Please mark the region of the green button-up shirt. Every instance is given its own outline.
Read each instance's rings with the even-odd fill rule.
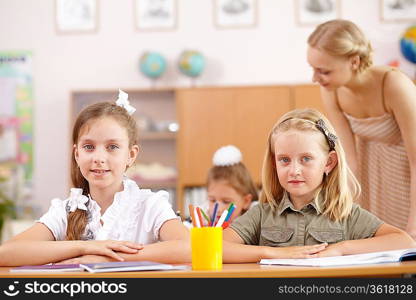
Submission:
[[[316,204],[312,202],[300,210],[295,209],[286,193],[275,212],[268,203],[260,203],[252,208],[243,215],[237,218],[230,226],[243,240],[245,244],[253,245],[276,246],[295,246],[312,245],[326,242],[330,244],[346,240],[351,240],[362,239],[372,237],[383,222],[378,218],[355,203],[348,217],[341,221],[334,222],[322,214]]]

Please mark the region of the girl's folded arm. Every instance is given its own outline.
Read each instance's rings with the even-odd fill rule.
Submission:
[[[265,247],[260,246],[246,245],[241,237],[237,233],[237,232],[230,228],[226,228],[223,233],[223,263],[240,263],[257,262],[266,255],[264,255],[265,250],[266,251]]]
[[[133,254],[117,253],[126,261],[156,261],[162,263],[172,264],[191,263],[191,249],[189,240],[170,240],[144,245],[143,249],[139,250],[137,253]]]
[[[163,223],[159,231],[159,238],[160,242],[144,245],[144,248],[133,254],[117,253],[127,261],[141,261],[146,260],[155,261],[163,263],[187,263],[191,262],[190,236],[189,231],[182,223],[179,219],[170,219]]]
[[[327,245],[326,243],[316,245],[308,246],[275,247],[252,245],[246,245],[240,236],[231,228],[227,228],[224,232],[223,251],[223,263],[241,263],[258,262],[263,258],[309,258],[316,257],[318,252],[324,250]]]
[[[53,235],[46,226],[40,223],[36,223],[32,227],[18,235],[9,241],[0,246],[0,266],[40,265],[39,264],[53,263],[72,258],[84,255],[101,255],[109,257],[116,260],[124,260],[117,252],[128,253],[137,253],[142,247],[142,245],[126,241],[114,241],[110,240],[98,241],[82,241],[78,240],[64,241],[55,241]]]
[[[400,229],[394,226],[387,224],[382,224],[378,229],[373,237],[365,239],[354,240],[350,240],[339,243],[342,245],[342,255],[365,253],[370,252],[385,251],[399,249],[411,248],[416,247],[416,243],[407,233]]]
[[[182,223],[179,219],[171,219],[166,221],[162,224],[162,225],[159,231],[159,240],[161,241],[178,240],[189,240],[189,231]]]
[[[81,255],[81,246],[79,243],[66,241],[56,242],[52,233],[43,223],[37,223],[28,229],[14,237],[0,246],[0,266],[15,266],[28,264],[32,265],[49,263],[76,256]]]

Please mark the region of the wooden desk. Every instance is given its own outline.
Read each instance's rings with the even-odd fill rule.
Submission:
[[[304,267],[274,266],[254,264],[224,264],[222,271],[195,271],[191,270],[171,271],[152,271],[130,272],[97,273],[81,272],[51,273],[9,273],[10,268],[0,267],[0,278],[98,278],[189,278],[274,278],[313,277],[401,277],[407,274],[416,274],[416,261],[406,261],[408,262],[357,266],[329,267]]]

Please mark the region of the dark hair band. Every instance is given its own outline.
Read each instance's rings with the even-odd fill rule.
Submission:
[[[315,122],[317,129],[321,131],[324,135],[326,139],[329,146],[330,151],[335,150],[335,145],[337,138],[337,136],[330,132],[329,131],[326,126],[324,121],[321,119]]]
[[[337,138],[337,136],[330,132],[327,128],[324,121],[321,119],[319,119],[314,123],[317,129],[323,133],[329,146],[329,149],[330,151],[335,150],[335,145]],[[291,117],[284,120],[279,124],[281,124],[291,119],[294,119]],[[313,121],[307,119],[303,119],[301,120],[306,120],[313,123]]]

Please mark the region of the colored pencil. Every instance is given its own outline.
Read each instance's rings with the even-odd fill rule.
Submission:
[[[201,225],[197,212],[197,207],[194,207],[194,212],[196,227],[201,227]]]
[[[200,210],[203,216],[207,221],[207,226],[210,226],[210,219],[209,218],[202,208]]]
[[[222,224],[222,228],[225,229],[229,226],[230,222],[226,221]]]
[[[228,213],[228,210],[224,210],[219,220],[215,226],[216,227],[222,227],[222,225]]]
[[[200,222],[200,227],[204,227],[203,219],[202,216],[200,207],[196,207],[196,210],[199,222]]]
[[[215,221],[218,208],[219,205],[217,201],[214,205],[214,208],[210,224],[211,226],[215,226]]]
[[[196,221],[194,211],[194,206],[191,204],[189,204],[188,209],[189,207],[189,211],[192,221],[193,227],[197,227],[196,225]]]
[[[232,206],[230,210],[229,210],[227,215],[225,221],[228,221],[226,222],[230,221],[231,216],[235,209],[235,206]]]

